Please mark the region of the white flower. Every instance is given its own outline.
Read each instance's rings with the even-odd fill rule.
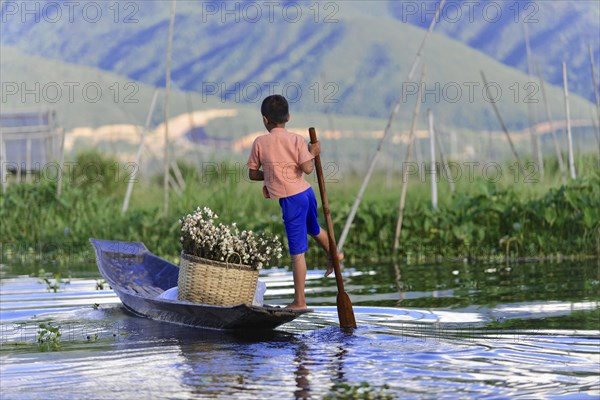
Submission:
[[[194,212],[179,220],[181,226],[180,230],[181,234],[180,239],[183,245],[183,251],[200,257],[224,261],[229,259],[233,261],[260,268],[274,258],[280,258],[282,249],[278,236],[272,237],[262,233],[256,234],[252,231],[239,230],[235,222],[230,225],[216,224],[217,214],[207,207],[197,207]],[[238,256],[231,258],[234,254]]]

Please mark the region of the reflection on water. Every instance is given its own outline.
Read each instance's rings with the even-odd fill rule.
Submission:
[[[511,397],[597,397],[600,393],[598,366],[600,359],[600,282],[597,264],[573,264],[521,265],[497,268],[466,265],[412,267],[391,265],[347,268],[346,287],[353,301],[359,329],[347,333],[337,328],[334,281],[321,279],[321,270],[310,274],[307,289],[310,305],[317,310],[271,332],[254,336],[187,328],[128,315],[111,290],[96,290],[96,275],[90,275],[93,266],[56,293],[51,293],[35,278],[20,276],[23,267],[2,268],[0,312],[0,389],[4,398],[83,398],[104,399],[155,398],[322,398],[338,383],[368,382],[372,387],[390,386],[393,393],[402,398]],[[269,288],[266,299],[269,303],[286,303],[292,296],[291,276],[286,270],[263,271]],[[37,343],[40,321],[62,327],[58,352]]]

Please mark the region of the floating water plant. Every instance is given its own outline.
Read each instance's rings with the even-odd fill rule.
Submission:
[[[49,323],[40,323],[39,326],[38,337],[37,341],[41,351],[48,350],[52,350],[52,351],[60,349],[60,338],[62,335],[60,331],[60,326],[55,326]]]
[[[60,273],[54,273],[52,276],[50,273],[46,273],[44,269],[38,269],[38,278],[40,278],[40,283],[45,283],[48,291],[52,291],[56,294],[61,288],[65,289],[63,288],[70,283],[70,277],[66,280],[62,278]]]

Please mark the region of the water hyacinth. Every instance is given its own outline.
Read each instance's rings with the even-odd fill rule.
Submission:
[[[179,220],[181,234],[180,239],[184,253],[212,260],[219,261],[244,264],[259,269],[269,264],[271,260],[282,257],[282,246],[278,236],[271,236],[263,233],[259,234],[247,230],[240,231],[236,224],[226,225],[214,222],[219,218],[209,207],[198,208],[193,213],[185,216]]]

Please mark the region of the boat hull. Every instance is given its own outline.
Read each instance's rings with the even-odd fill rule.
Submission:
[[[135,242],[120,242],[90,239],[95,250],[99,270],[126,308],[135,315],[161,321],[200,328],[224,330],[271,330],[304,314],[308,310],[292,310],[269,306],[256,306],[241,304],[230,307],[200,304],[163,299],[156,297],[166,290],[177,285],[179,267],[150,253],[143,243]]]

